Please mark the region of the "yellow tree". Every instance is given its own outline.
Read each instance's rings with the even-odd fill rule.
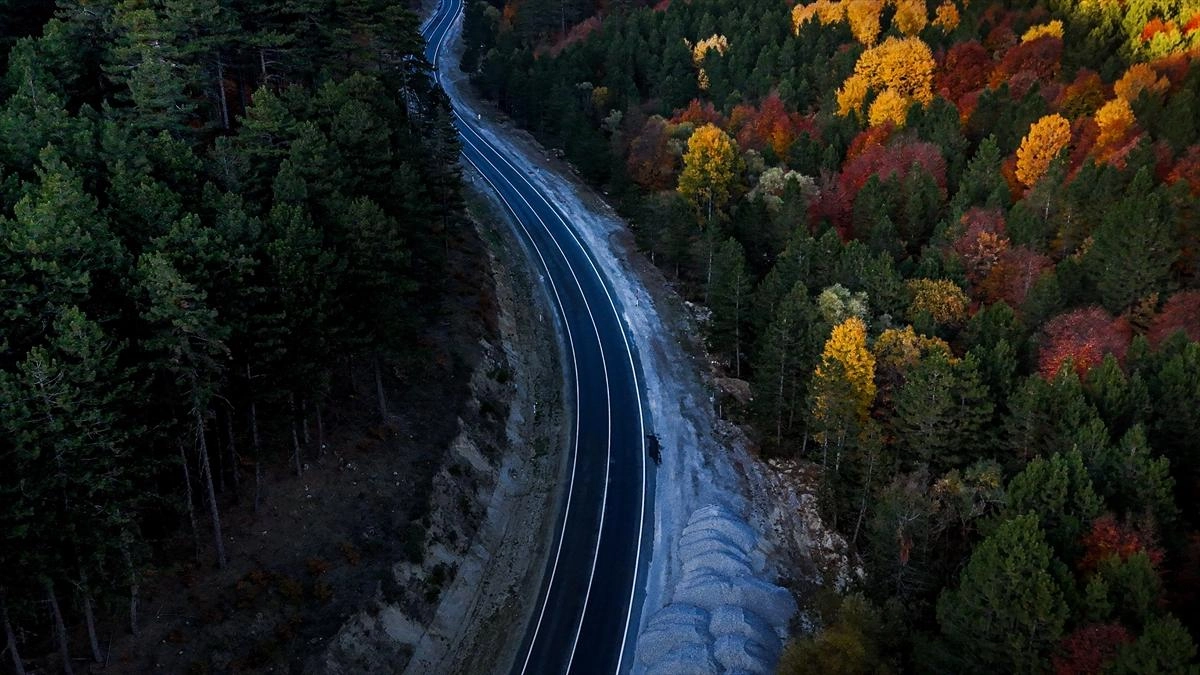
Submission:
[[[1169,86],[1169,81],[1164,77],[1160,78],[1152,67],[1144,63],[1137,63],[1132,65],[1114,85],[1114,92],[1116,96],[1130,103],[1135,102],[1143,91],[1147,91],[1153,94],[1160,94],[1166,91]]]
[[[853,113],[861,118],[861,109],[868,92],[869,84],[866,77],[858,74],[850,76],[836,93],[838,108],[838,115],[847,116]]]
[[[880,21],[884,4],[882,0],[849,0],[846,5],[846,18],[852,33],[856,40],[869,47],[873,46],[878,38],[881,28]]]
[[[1125,139],[1136,121],[1132,108],[1126,99],[1118,97],[1107,103],[1096,112],[1095,119],[1100,131],[1096,141],[1097,151],[1102,157]]]
[[[793,31],[797,33],[804,24],[815,18],[823,25],[827,25],[842,21],[845,15],[845,6],[842,2],[833,0],[818,0],[807,5],[797,4],[792,11]]]
[[[723,211],[730,201],[742,167],[742,162],[734,142],[724,131],[712,124],[707,124],[695,130],[688,142],[688,148],[684,156],[684,167],[678,182],[678,192],[689,201],[698,212],[703,213],[707,246],[706,290],[711,284],[713,251],[715,244],[713,219]]]
[[[1021,39],[1023,43],[1032,41],[1042,37],[1055,37],[1061,39],[1063,38],[1063,23],[1059,20],[1054,20],[1047,23],[1036,25],[1031,27],[1023,34]]]
[[[927,105],[933,100],[933,78],[936,64],[929,46],[917,37],[899,39],[890,37],[882,43],[865,51],[856,62],[854,73],[837,93],[838,113],[843,116],[853,113],[862,117],[861,107],[869,88],[880,92],[891,91],[879,113],[882,117],[886,111],[894,117],[898,106],[898,99],[902,99],[906,105],[914,101]]]
[[[928,22],[928,15],[925,0],[896,0],[894,22],[895,26],[906,36],[914,36],[920,33],[926,26]]]
[[[903,127],[906,121],[910,101],[891,89],[884,89],[872,103],[869,110],[868,119],[871,126],[878,126],[891,121],[897,128]]]
[[[944,325],[957,325],[965,318],[968,302],[967,296],[953,281],[946,279],[913,279],[906,284],[913,299],[909,308],[909,316],[914,317],[919,314],[928,314],[936,323]]]
[[[697,42],[692,49],[693,53],[693,61],[696,66],[701,66],[708,51],[714,50],[721,55],[725,54],[729,46],[727,38],[723,35],[715,34]]]
[[[1016,174],[1018,179],[1027,187],[1032,187],[1046,172],[1055,158],[1068,146],[1071,138],[1070,123],[1060,114],[1052,114],[1043,117],[1033,124],[1018,149]]]
[[[735,143],[724,131],[712,124],[706,124],[695,130],[688,141],[687,150],[683,157],[684,167],[678,182],[678,192],[683,196],[699,211],[703,211],[709,221],[729,203],[739,172],[740,159]]]
[[[833,328],[830,337],[825,343],[820,363],[813,375],[813,413],[816,420],[828,422],[838,409],[848,404],[859,424],[865,422],[876,393],[875,374],[875,360],[867,346],[865,324],[859,317],[850,317]]]
[[[955,29],[958,25],[960,20],[960,16],[956,6],[949,0],[945,0],[936,10],[934,25],[940,28],[945,32],[949,32]]]

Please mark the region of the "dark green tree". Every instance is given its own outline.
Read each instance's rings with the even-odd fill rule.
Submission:
[[[1023,515],[1007,520],[978,545],[962,572],[957,588],[943,592],[937,603],[937,616],[947,656],[957,663],[959,672],[995,672],[1028,673],[1040,672],[1051,649],[1061,636],[1068,617],[1068,608],[1057,580],[1050,570],[1056,561],[1040,530],[1037,515]]]

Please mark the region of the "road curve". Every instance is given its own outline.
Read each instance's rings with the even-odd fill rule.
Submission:
[[[558,311],[565,334],[567,372],[576,393],[569,477],[542,588],[511,672],[519,674],[584,673],[614,673],[631,671],[649,558],[653,507],[654,465],[647,461],[643,404],[638,361],[614,292],[570,222],[529,178],[537,169],[519,154],[503,152],[476,121],[476,113],[452,98],[464,164],[473,168],[504,203],[518,225]],[[463,8],[463,0],[442,0],[436,12],[421,27],[427,42],[426,57],[434,66],[437,79],[438,58]]]

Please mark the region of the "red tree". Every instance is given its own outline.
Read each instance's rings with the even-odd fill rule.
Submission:
[[[895,131],[895,126],[889,122],[881,125],[872,126],[858,133],[851,142],[846,154],[846,161],[856,158],[869,148],[886,144]]]
[[[802,130],[808,130],[804,119],[797,115],[788,113],[777,93],[773,93],[762,101],[758,109],[748,106],[737,106],[731,116],[729,131],[736,136],[739,146],[760,151],[770,147],[778,158],[785,159],[792,143]]]
[[[976,41],[969,41],[954,45],[947,53],[943,64],[936,74],[935,89],[945,98],[957,104],[967,94],[981,89],[987,85],[989,75],[996,66],[988,51]]]
[[[1080,570],[1085,573],[1093,572],[1102,560],[1111,556],[1116,556],[1124,560],[1137,553],[1142,552],[1146,553],[1155,568],[1163,561],[1163,551],[1150,543],[1150,537],[1135,529],[1120,523],[1110,514],[1104,514],[1093,521],[1091,529],[1082,539],[1084,553],[1079,563]]]
[[[1168,181],[1172,184],[1182,181],[1187,184],[1192,195],[1200,198],[1200,145],[1193,145],[1183,154],[1169,174]]]
[[[1058,653],[1053,656],[1053,666],[1055,675],[1094,675],[1103,671],[1104,666],[1114,657],[1119,647],[1132,641],[1132,637],[1124,627],[1118,624],[1090,624],[1081,627],[1063,639],[1059,644]]]
[[[1200,341],[1200,290],[1186,290],[1175,293],[1165,304],[1161,313],[1156,316],[1151,324],[1147,337],[1152,345],[1156,347],[1177,332],[1183,331],[1191,341]]]
[[[1132,327],[1124,317],[1113,318],[1104,309],[1097,307],[1088,307],[1057,316],[1046,324],[1043,340],[1039,352],[1039,371],[1046,380],[1052,379],[1069,359],[1081,378],[1107,354],[1112,354],[1122,363],[1132,338]]]
[[[1046,83],[1056,79],[1061,68],[1061,59],[1063,44],[1061,39],[1051,36],[1047,36],[1019,44],[1007,50],[991,74],[989,81],[990,86],[994,88],[1012,80],[1017,74],[1025,72],[1030,73],[1029,83],[1038,82]],[[1017,87],[1013,87],[1009,90],[1015,98],[1023,97],[1028,90],[1028,86],[1022,91],[1016,91]]]
[[[959,219],[964,232],[952,243],[952,248],[963,260],[966,267],[967,275],[972,284],[979,284],[986,278],[1008,248],[1008,240],[1005,234],[1005,223],[1003,213],[997,209],[971,208]]]
[[[697,99],[693,99],[688,107],[676,113],[671,121],[675,123],[688,122],[698,127],[708,124],[712,124],[724,128],[725,121],[722,115],[717,111],[711,101],[702,103]]]
[[[927,172],[934,180],[944,194],[946,182],[946,164],[939,147],[931,143],[919,141],[894,142],[888,146],[878,145],[868,146],[857,156],[844,162],[842,169],[836,180],[837,190],[823,189],[821,195],[810,208],[810,215],[813,219],[826,218],[845,235],[848,229],[854,201],[859,191],[871,176],[879,176],[881,180],[893,177],[902,181],[914,168]]]
[[[1011,307],[1018,308],[1023,304],[1028,293],[1042,273],[1052,268],[1053,264],[1050,258],[1026,247],[1017,246],[1006,249],[981,283],[978,290],[983,300],[989,303],[1003,301]]]
[[[647,189],[656,190],[666,190],[674,186],[678,161],[669,144],[670,132],[668,125],[661,117],[655,116],[648,119],[638,135],[631,141],[627,161],[627,166],[630,178]]]
[[[1163,33],[1167,33],[1178,32],[1178,28],[1173,21],[1164,21],[1160,18],[1155,17],[1146,23],[1142,31],[1140,37],[1142,41],[1147,42],[1151,41],[1156,34]]]

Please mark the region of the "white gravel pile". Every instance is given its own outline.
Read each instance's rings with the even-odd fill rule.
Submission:
[[[683,572],[674,589],[671,602],[651,616],[640,638],[638,649],[639,664],[648,674],[771,673],[778,659],[788,621],[796,611],[796,604],[787,590],[762,580],[765,561],[754,530],[724,507],[709,504],[693,512],[679,540],[679,556],[683,561]]]

